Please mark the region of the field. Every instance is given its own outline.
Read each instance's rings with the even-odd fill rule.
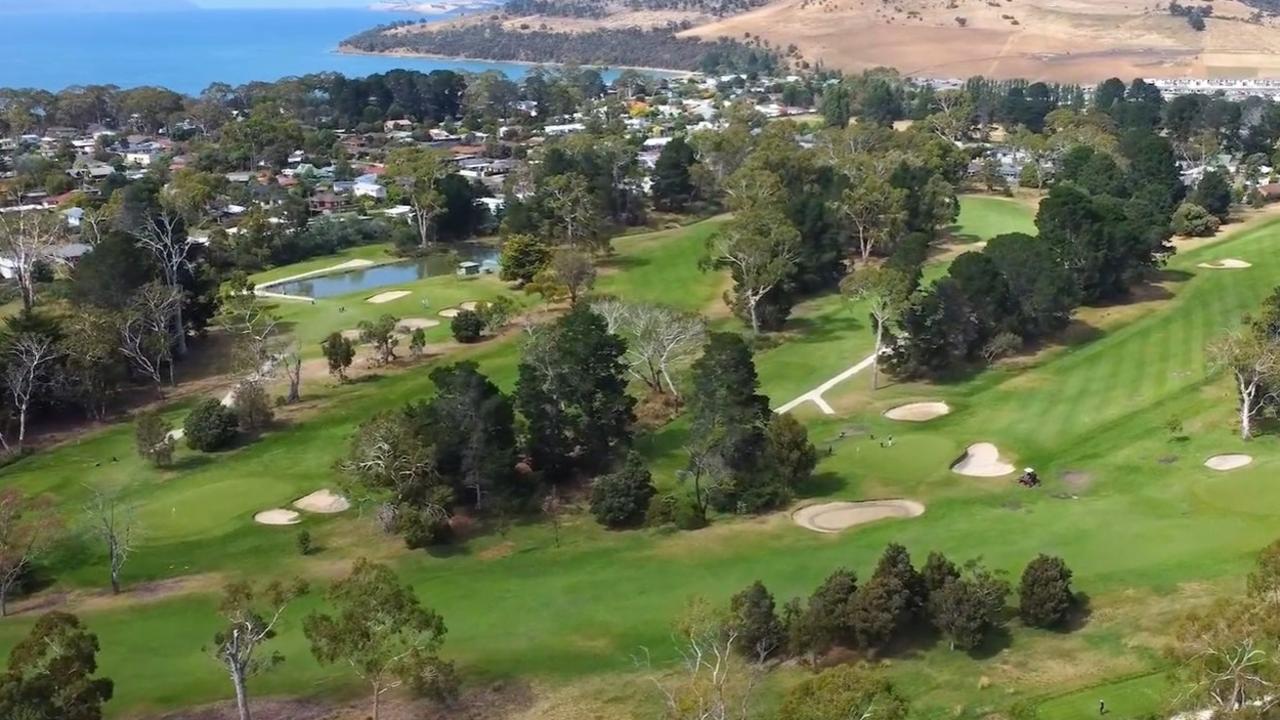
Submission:
[[[1173,616],[1188,605],[1238,582],[1253,554],[1278,534],[1280,453],[1271,437],[1246,446],[1258,460],[1246,469],[1218,475],[1201,466],[1205,456],[1246,448],[1232,433],[1232,390],[1206,368],[1203,345],[1260,302],[1280,280],[1280,221],[1253,226],[1173,259],[1157,283],[1138,292],[1132,305],[1085,309],[1060,344],[978,374],[941,385],[899,384],[871,393],[862,374],[827,393],[838,415],[822,416],[811,404],[795,410],[825,455],[805,496],[841,499],[903,497],[925,503],[928,512],[918,519],[886,521],[832,536],[798,529],[784,513],[753,519],[725,518],[697,533],[604,532],[585,513],[571,515],[558,548],[547,525],[535,521],[478,536],[451,554],[411,553],[376,533],[368,516],[306,517],[321,552],[304,558],[295,550],[295,530],[254,525],[250,516],[336,482],[335,464],[353,427],[376,412],[430,393],[426,368],[373,372],[345,387],[315,376],[302,386],[306,402],[278,428],[252,444],[210,457],[182,450],[172,471],[154,471],[135,459],[132,427],[125,423],[43,452],[0,471],[8,485],[54,493],[72,524],[88,486],[120,486],[139,507],[146,540],[124,572],[131,591],[117,599],[106,595],[104,557],[83,543],[70,543],[50,563],[56,583],[41,599],[81,613],[102,641],[102,670],[118,684],[110,710],[117,718],[227,698],[231,686],[203,651],[216,627],[216,590],[227,578],[301,575],[323,583],[361,554],[391,562],[450,626],[446,650],[473,689],[501,679],[528,682],[534,695],[517,718],[645,717],[656,699],[632,659],[646,647],[659,667],[671,659],[669,626],[689,596],[702,594],[716,603],[758,578],[781,599],[808,592],[837,566],[849,566],[865,576],[886,541],[904,542],[919,561],[934,549],[1014,573],[1039,551],[1062,555],[1076,572],[1077,587],[1089,595],[1091,614],[1081,628],[1060,635],[1014,627],[1008,640],[970,656],[932,643],[906,649],[890,658],[888,669],[923,718],[976,718],[1026,700],[1044,720],[1079,717],[1105,698],[1119,719],[1158,709],[1166,699],[1161,648]],[[738,326],[717,307],[726,279],[695,267],[715,220],[618,240],[597,289],[712,314],[720,327]],[[756,357],[764,390],[778,406],[865,357],[872,346],[864,309],[832,296],[799,304],[779,343]],[[413,283],[405,305],[364,306],[363,296],[278,305],[307,343],[381,311],[421,316],[420,296],[429,295],[432,309],[508,291],[497,281],[444,277]],[[312,695],[321,687],[357,690],[349,675],[314,664],[299,630],[300,618],[319,601],[314,595],[290,611],[277,645],[289,662],[252,683],[255,695]],[[1005,480],[962,478],[947,469],[966,445],[993,441],[1015,465],[1036,467],[1047,485],[1032,492]],[[978,239],[1028,227],[1029,210],[1002,200],[965,197],[956,237]],[[513,385],[518,344],[506,338],[464,348],[447,341],[443,325],[432,334],[434,350],[451,359],[474,359],[504,387]],[[639,440],[661,486],[675,486],[684,426],[679,421]],[[881,412],[907,400],[947,400],[956,412],[926,425],[893,424]],[[35,619],[30,610],[0,622],[0,649],[7,648]],[[1229,256],[1254,263],[1244,271],[1203,270],[1196,264]],[[350,253],[275,272],[279,277],[352,259]],[[775,673],[766,690],[766,705],[800,670]],[[1173,415],[1183,420],[1186,439],[1174,439],[1162,428]],[[894,446],[884,448],[867,434],[895,436]]]

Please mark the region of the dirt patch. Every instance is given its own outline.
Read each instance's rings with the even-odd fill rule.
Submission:
[[[1245,467],[1249,465],[1253,462],[1253,457],[1245,454],[1224,454],[1212,456],[1204,461],[1204,466],[1210,469],[1222,472],[1229,471]]]
[[[952,471],[965,476],[991,478],[1012,474],[1015,470],[1014,466],[1001,458],[998,448],[993,443],[981,442],[970,445],[966,450],[965,454],[952,465]]]
[[[340,332],[341,336],[346,339],[357,343],[361,341],[362,331],[359,329],[347,329]]]
[[[1252,264],[1243,260],[1232,258],[1228,258],[1215,261],[1200,263],[1196,267],[1210,269],[1243,269],[1252,267]]]
[[[478,559],[490,561],[501,559],[512,555],[516,549],[515,543],[509,541],[505,541],[487,548],[477,553]]]
[[[892,420],[910,422],[926,422],[949,414],[952,410],[946,402],[917,402],[895,407],[883,413],[885,417]]]
[[[1073,470],[1068,470],[1063,472],[1061,478],[1063,483],[1066,487],[1074,492],[1080,492],[1087,489],[1092,485],[1093,477],[1091,473],[1085,471]]]
[[[321,514],[332,514],[344,512],[350,509],[351,505],[348,499],[327,489],[321,489],[293,502],[293,507],[309,512]]]
[[[381,304],[390,302],[410,295],[411,291],[397,290],[380,293],[366,299],[366,302],[373,304]]]
[[[793,513],[792,518],[797,525],[816,532],[827,533],[836,533],[849,528],[883,519],[917,517],[925,513],[925,505],[912,500],[892,499],[855,502],[833,502],[803,507]]]
[[[301,522],[301,517],[299,513],[291,510],[277,508],[259,512],[254,515],[254,521],[263,525],[279,526],[284,525],[293,525]]]
[[[117,608],[161,601],[180,595],[213,592],[223,584],[224,576],[214,573],[206,573],[124,585],[119,594],[113,594],[106,588],[100,590],[68,592],[64,591],[45,593],[21,599],[10,604],[9,609],[11,615],[43,613],[57,609],[75,612],[88,612],[110,610]]]
[[[438,320],[425,318],[406,318],[399,321],[396,329],[402,332],[409,333],[419,329],[428,329],[436,327],[442,323]]]

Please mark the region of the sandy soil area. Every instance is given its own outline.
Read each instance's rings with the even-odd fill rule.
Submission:
[[[1015,467],[1001,458],[998,448],[993,443],[981,442],[970,445],[967,449],[965,455],[952,466],[952,470],[959,474],[974,477],[1001,477],[1015,472]]]
[[[1214,456],[1207,459],[1204,464],[1207,468],[1217,471],[1228,471],[1245,467],[1249,465],[1253,462],[1253,457],[1245,454],[1224,454]]]
[[[892,420],[910,422],[926,422],[949,414],[952,410],[946,402],[917,402],[895,407],[883,413],[885,417]]]
[[[1252,263],[1234,258],[1227,258],[1220,260],[1198,264],[1197,267],[1209,269],[1242,269],[1252,267]]]
[[[446,308],[439,311],[438,315],[445,318],[452,318],[457,317],[461,310],[460,308]]]
[[[335,493],[328,489],[322,489],[305,496],[293,502],[293,507],[308,512],[323,514],[331,514],[343,512],[350,509],[350,502],[344,497]]]
[[[301,516],[295,511],[284,509],[269,509],[271,510],[262,511],[254,515],[255,522],[265,525],[273,525],[273,526],[298,524],[301,520]]]
[[[475,311],[479,304],[477,301],[467,301],[459,304],[459,307],[463,310],[471,311]]]
[[[439,326],[441,322],[435,319],[421,318],[405,318],[400,320],[397,326],[397,330],[408,333],[418,329],[428,329]]]
[[[402,298],[411,294],[411,291],[397,290],[392,291],[388,291],[377,294],[367,299],[366,302],[374,304],[381,304],[393,301]]]
[[[915,501],[902,499],[854,502],[833,502],[803,507],[793,513],[792,518],[797,525],[816,532],[829,533],[836,533],[849,528],[887,518],[909,518],[921,516],[925,511],[925,506]]]

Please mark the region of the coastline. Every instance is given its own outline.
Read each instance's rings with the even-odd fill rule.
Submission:
[[[528,66],[561,66],[566,63],[553,61],[541,62],[514,60],[503,60],[491,58],[460,56],[412,51],[402,49],[386,51],[367,51],[340,44],[333,52],[341,55],[413,58],[506,64]],[[629,69],[665,77],[685,79],[697,75],[696,71],[648,66],[622,65],[600,65],[590,64],[582,66],[599,69],[620,70]]]

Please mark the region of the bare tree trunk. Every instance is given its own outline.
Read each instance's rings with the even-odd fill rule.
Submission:
[[[884,319],[876,318],[877,327],[876,330],[876,338],[874,352],[874,358],[872,364],[872,391],[878,390],[879,368],[880,357],[883,341]]]
[[[183,315],[182,301],[176,304],[174,312],[175,334],[177,345],[177,354],[184,357],[188,351],[187,340]],[[179,286],[175,286],[175,290]]]
[[[380,698],[381,690],[375,682],[372,703],[372,711],[371,716],[372,720],[379,720],[380,702]]]
[[[757,301],[749,299],[748,304],[749,314],[753,332],[753,334],[758,335],[760,334],[760,327],[756,309]]]
[[[19,408],[19,431],[17,443],[18,450],[22,450],[24,443],[26,430],[28,409],[29,405],[27,402],[22,402]]]
[[[1252,418],[1254,411],[1254,399],[1257,389],[1256,383],[1250,384],[1242,377],[1237,376],[1240,394],[1240,408],[1241,438],[1246,441],[1252,439]]]
[[[243,671],[233,668],[231,671],[231,677],[235,690],[237,707],[239,720],[252,720],[251,712],[248,700],[247,689]]]

